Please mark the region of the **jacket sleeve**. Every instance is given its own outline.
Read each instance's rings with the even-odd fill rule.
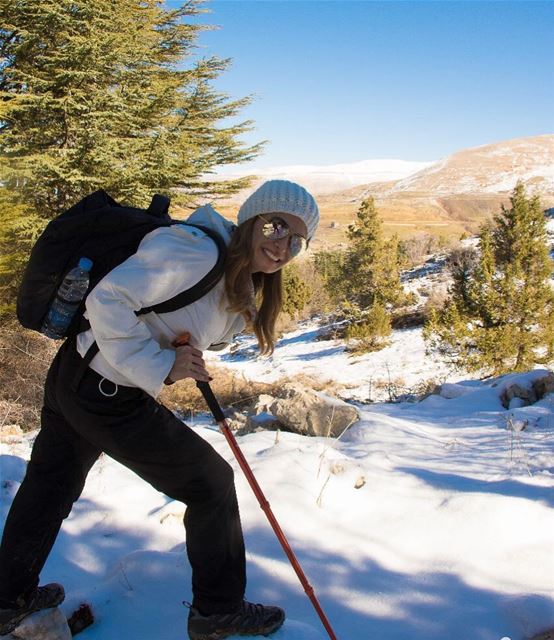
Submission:
[[[101,353],[108,363],[135,385],[156,397],[159,393],[175,359],[175,350],[169,345],[161,345],[153,337],[148,327],[134,312],[140,309],[166,301],[197,283],[214,265],[217,259],[217,249],[212,240],[201,232],[177,224],[171,227],[156,230],[145,237],[136,253],[106,275],[89,294],[86,301],[87,314],[94,337]]]

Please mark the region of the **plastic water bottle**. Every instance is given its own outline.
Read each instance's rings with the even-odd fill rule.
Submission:
[[[74,317],[77,310],[87,291],[89,284],[89,277],[93,262],[86,257],[82,257],[79,261],[78,265],[68,272],[60,286],[47,314],[41,329],[41,332],[50,338],[57,339],[63,338]]]

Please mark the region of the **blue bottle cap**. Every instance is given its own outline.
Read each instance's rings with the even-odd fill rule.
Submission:
[[[82,269],[86,271],[90,271],[93,265],[93,262],[89,258],[83,257],[79,260],[78,266]]]

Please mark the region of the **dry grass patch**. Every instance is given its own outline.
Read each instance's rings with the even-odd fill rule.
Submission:
[[[210,384],[213,391],[223,409],[232,407],[238,410],[246,409],[253,404],[262,393],[278,397],[285,383],[293,383],[332,395],[336,395],[343,388],[334,381],[317,379],[302,374],[291,377],[284,377],[270,383],[260,382],[249,380],[226,367],[210,363],[210,372],[214,379]],[[207,412],[207,406],[194,381],[187,379],[165,388],[162,392],[160,399],[168,408],[184,416],[197,412]]]
[[[16,320],[6,321],[0,330],[0,426],[17,425],[25,432],[39,427],[43,395],[43,387],[47,371],[59,344],[33,331],[22,329]]]
[[[15,320],[6,322],[0,330],[0,428],[5,434],[16,425],[24,431],[28,431],[39,428],[45,378],[51,362],[61,343],[52,341],[36,332],[24,329]],[[260,394],[278,395],[284,383],[292,382],[334,395],[341,389],[335,382],[311,378],[303,375],[282,378],[272,383],[252,381],[226,367],[210,363],[210,371],[214,378],[211,387],[223,407],[245,408],[256,400]],[[193,380],[184,380],[164,389],[159,399],[169,408],[185,416],[191,412],[205,412],[208,408]]]

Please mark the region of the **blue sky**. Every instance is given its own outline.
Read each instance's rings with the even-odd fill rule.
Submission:
[[[201,54],[233,58],[231,67],[214,85],[234,97],[254,94],[253,104],[242,112],[244,117],[255,120],[256,129],[245,139],[249,141],[270,140],[265,152],[251,167],[299,164],[329,164],[379,158],[396,158],[406,160],[436,160],[463,148],[513,138],[554,132],[554,2],[450,2],[382,2],[339,0],[212,0],[204,5],[212,11],[199,20],[206,24],[219,25],[219,29],[200,34]]]

